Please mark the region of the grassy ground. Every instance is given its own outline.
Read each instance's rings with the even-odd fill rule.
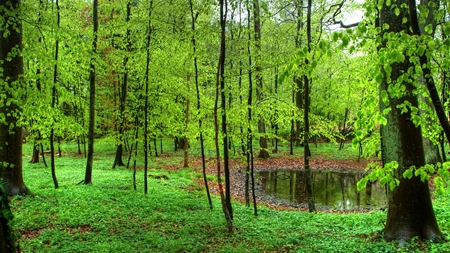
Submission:
[[[264,207],[259,207],[259,215],[255,217],[252,209],[233,202],[235,231],[229,235],[221,210],[219,197],[213,197],[214,209],[210,212],[203,188],[194,183],[199,174],[189,169],[171,170],[153,169],[148,172],[153,175],[166,175],[168,179],[160,179],[149,177],[149,194],[143,195],[143,170],[138,171],[138,180],[137,191],[132,190],[132,171],[124,168],[111,169],[114,151],[112,144],[104,141],[97,143],[93,174],[93,185],[76,185],[83,179],[86,162],[84,158],[76,157],[70,153],[75,151],[75,145],[63,145],[64,156],[56,159],[57,172],[60,188],[54,190],[50,169],[40,164],[27,164],[28,155],[24,157],[24,179],[27,185],[37,195],[33,197],[15,197],[11,202],[15,216],[14,229],[20,237],[20,244],[23,252],[450,252],[450,243],[435,244],[415,241],[401,248],[397,248],[394,243],[387,243],[380,239],[380,235],[386,215],[383,211],[344,214],[334,213],[319,213],[313,214],[295,211],[277,211]],[[450,231],[450,191],[445,195],[435,197],[434,206],[441,230],[448,238]],[[176,157],[152,159],[151,168],[159,168],[169,165],[176,165],[181,161],[180,154]],[[29,154],[30,147],[26,145],[24,153]],[[329,150],[333,153],[327,145],[323,151]]]

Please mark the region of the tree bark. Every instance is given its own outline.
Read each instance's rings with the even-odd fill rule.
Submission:
[[[391,100],[386,105],[380,97],[380,108],[382,112],[389,107],[389,112],[386,116],[387,124],[381,127],[381,133],[382,139],[381,144],[383,165],[394,161],[398,162],[398,168],[394,170],[393,175],[395,179],[399,180],[400,184],[392,190],[388,190],[388,211],[387,220],[384,230],[384,236],[386,240],[397,240],[401,244],[416,236],[422,239],[440,239],[444,237],[439,230],[433,210],[427,181],[421,181],[419,177],[409,179],[403,178],[403,172],[413,166],[420,167],[425,164],[421,128],[415,126],[411,119],[411,112],[402,113],[401,108],[397,107],[406,102],[418,108],[418,98],[413,93],[414,85],[405,81],[401,83],[407,91],[400,97],[394,97],[388,93],[388,87],[411,68],[412,66],[407,56],[404,61],[391,63],[390,82],[386,77],[387,72],[383,70],[384,77],[380,87],[380,94],[389,94]],[[408,9],[402,7],[400,15],[396,15],[394,9],[384,4],[380,12],[380,28],[386,24],[390,27],[382,32],[383,36],[389,33],[397,33],[404,32],[408,34],[410,30],[409,16]],[[391,50],[385,38],[382,43],[381,51]],[[408,4],[408,0],[401,0],[397,5]],[[404,18],[408,19],[407,23],[402,22]]]
[[[58,65],[57,65],[59,53],[59,38],[57,38],[55,44],[55,56],[54,60],[55,60],[53,80],[52,93],[52,108],[56,108],[57,104],[57,89],[56,87],[58,75]],[[54,124],[56,120],[57,119],[53,119],[53,120],[50,132],[50,155],[51,163],[50,161],[52,177],[54,184],[55,189],[59,188],[57,177],[56,178],[55,162],[54,151],[55,153],[54,144]],[[55,5],[56,5],[57,13],[57,24],[59,30],[60,24],[60,11],[59,2],[60,1],[56,0]]]
[[[196,27],[195,27],[197,16],[198,18],[199,13],[194,14],[193,5],[192,0],[190,0],[189,3],[190,7],[191,19],[191,28],[193,33],[191,41],[192,42],[194,57],[193,61],[195,73],[195,84],[197,100],[197,110],[200,111],[201,107],[200,93],[199,88],[199,82],[198,77],[199,77],[196,51],[197,49],[196,44],[195,31]],[[200,141],[201,155],[202,165],[203,179],[207,196],[208,201],[210,210],[214,209],[213,208],[212,201],[211,197],[208,183],[206,170],[205,153],[202,124],[203,124],[201,116],[198,121],[200,133]]]
[[[219,191],[221,199],[222,208],[227,224],[228,231],[231,233],[233,230],[233,224],[232,226],[233,219],[231,205],[231,199],[228,198],[230,191],[229,184],[228,157],[228,146],[226,134],[226,121],[224,85],[224,75],[225,53],[226,23],[227,7],[226,0],[219,0],[220,12],[220,24],[221,28],[220,47],[220,51],[216,79],[215,95],[214,114],[215,138],[216,157],[217,169],[217,178],[219,187]],[[224,135],[223,139],[224,155],[225,190],[222,183],[221,174],[220,149],[219,144],[219,132],[222,131]],[[219,96],[221,101],[222,117],[222,130],[219,129],[219,109],[218,111]]]
[[[125,166],[122,158],[123,158],[124,135],[125,131],[125,111],[126,101],[128,86],[128,79],[129,71],[128,67],[129,55],[128,55],[131,51],[130,29],[127,27],[126,32],[125,38],[126,42],[126,49],[125,56],[123,62],[124,72],[123,76],[123,80],[120,93],[119,115],[119,142],[117,146],[115,158],[112,168],[114,168],[117,166]],[[129,25],[130,18],[131,14],[131,1],[127,1],[126,6],[126,22],[127,26]]]
[[[260,9],[259,0],[253,0],[253,7],[254,29],[254,36],[256,53],[255,68],[255,78],[257,87],[256,92],[257,100],[261,101],[263,96],[262,89],[263,89],[262,84],[262,79],[261,56],[261,24]],[[263,118],[260,118],[258,122],[258,131],[261,135],[259,139],[260,148],[259,157],[262,158],[268,158],[269,156],[267,140],[266,136],[265,123]]]
[[[22,90],[21,77],[23,73],[23,59],[21,55],[22,47],[22,26],[20,17],[16,16],[20,7],[20,0],[1,0],[0,5],[3,9],[0,12],[1,16],[5,19],[4,23],[10,24],[6,30],[2,27],[0,31],[0,67],[3,71],[1,76],[0,85],[0,93],[2,98],[0,101],[0,114],[3,114],[5,121],[0,123],[0,162],[2,162],[0,169],[3,169],[2,176],[7,183],[6,190],[10,196],[27,193],[28,189],[23,182],[22,169],[22,128],[18,124],[21,111],[21,105],[19,104],[21,99],[20,91]],[[6,101],[11,101],[11,103],[6,103]]]
[[[93,155],[94,151],[95,117],[95,89],[96,69],[95,58],[94,56],[91,58],[90,69],[90,84],[89,89],[90,93],[89,104],[89,118],[88,141],[87,163],[84,184],[92,184]],[[97,36],[98,28],[98,0],[93,0],[93,29],[94,37],[92,46],[94,55],[97,53],[97,44],[98,34]]]
[[[306,180],[306,186],[308,197],[308,206],[309,212],[314,212],[316,211],[313,197],[312,188],[310,168],[309,161],[309,157],[311,156],[309,148],[309,128],[310,130],[309,121],[309,111],[310,97],[309,90],[311,78],[306,75],[304,77],[304,92],[305,96],[304,117],[304,126],[305,130],[304,135],[304,161]],[[310,46],[312,42],[311,35],[311,20],[312,0],[308,0],[307,15],[307,34],[308,52],[311,52],[311,48]],[[309,67],[309,61],[306,57],[305,61],[305,65]]]
[[[144,193],[148,195],[148,137],[148,110],[149,104],[148,106],[149,80],[149,73],[151,58],[151,53],[150,49],[152,36],[152,23],[151,25],[152,18],[153,4],[153,0],[151,0],[150,3],[148,15],[147,33],[146,50],[146,57],[145,80],[145,88],[144,119],[144,131],[143,129],[144,135]]]
[[[252,195],[253,199],[254,215],[256,216],[258,215],[255,189],[254,176],[254,164],[253,141],[253,131],[251,126],[252,120],[252,110],[253,86],[252,73],[249,69],[248,76],[249,81],[248,96],[247,104],[248,116],[248,127],[247,132],[248,130],[247,144],[248,148],[247,155],[247,169],[246,173],[247,175],[246,181],[248,181],[248,176],[249,174],[251,179]],[[249,28],[248,33],[248,42],[247,46],[249,66],[252,66],[251,47],[251,33]],[[249,18],[251,13],[249,5],[247,2],[247,15]],[[247,22],[247,26],[250,27],[250,20],[248,17]],[[246,182],[246,186],[248,189],[248,182]]]

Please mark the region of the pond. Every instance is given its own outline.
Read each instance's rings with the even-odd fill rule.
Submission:
[[[327,209],[347,210],[351,210],[363,208],[378,208],[387,206],[387,199],[385,193],[385,187],[376,182],[368,183],[365,189],[358,191],[356,184],[363,176],[363,172],[321,171],[313,170],[311,174],[312,187],[314,200],[317,206]],[[276,171],[262,171],[255,174],[255,182],[257,182],[257,195],[266,200],[277,200],[277,202],[295,206],[304,206],[307,202],[306,183],[305,170],[278,170]]]

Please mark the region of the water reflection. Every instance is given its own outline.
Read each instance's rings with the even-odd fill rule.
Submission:
[[[370,183],[361,191],[357,191],[356,183],[363,176],[362,172],[315,171],[311,171],[311,177],[313,184],[313,192],[314,200],[317,205],[342,210],[349,210],[361,207],[366,208],[373,208],[386,206],[385,188],[381,186],[378,182]],[[282,202],[289,202],[296,205],[299,204],[307,203],[306,182],[305,171],[301,170],[293,171],[286,171],[280,170],[278,171],[265,171],[256,173],[256,179],[259,184],[258,191],[259,195],[268,198],[275,198]]]

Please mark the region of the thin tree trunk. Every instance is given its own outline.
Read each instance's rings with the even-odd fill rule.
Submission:
[[[420,64],[425,80],[426,85],[430,94],[437,116],[445,134],[447,138],[448,143],[450,143],[450,124],[447,117],[439,96],[434,80],[431,70],[428,66],[429,61],[428,56],[426,52],[419,56]],[[417,14],[415,1],[411,0],[408,0],[412,30],[415,35],[420,36],[421,34]]]
[[[343,139],[341,139],[339,147],[339,151],[340,149],[341,151],[344,146],[344,142],[346,138],[346,127],[347,119],[349,111],[349,108],[348,107],[346,108],[345,109],[343,124],[343,129],[342,131],[343,135]]]
[[[248,76],[249,74],[249,81],[248,98],[247,102],[248,114],[248,143],[247,145],[249,150],[247,156],[247,162],[248,160],[247,169],[247,174],[249,174],[251,179],[252,195],[253,199],[254,215],[256,216],[258,215],[256,197],[255,189],[254,174],[254,165],[253,142],[253,135],[251,126],[252,120],[252,105],[253,89],[252,72],[249,68]],[[252,67],[251,46],[251,34],[249,29],[248,42],[247,46],[249,58],[249,66]],[[249,3],[247,3],[247,14],[249,18],[250,16],[250,10]],[[248,20],[248,27],[250,27],[250,18]]]
[[[55,162],[54,151],[55,153],[54,144],[54,123],[57,119],[52,119],[54,120],[50,131],[50,147],[51,171],[55,189],[59,188],[57,177],[56,178]],[[55,58],[54,73],[53,77],[52,98],[52,108],[56,109],[57,92],[56,87],[58,75],[58,68],[57,61],[58,63],[59,43],[59,38],[57,38],[55,44]],[[60,27],[60,12],[59,1],[57,0],[55,1],[57,13],[57,22],[58,30]]]
[[[146,59],[145,82],[145,93],[144,116],[144,193],[147,194],[148,192],[148,135],[148,113],[149,79],[149,72],[151,56],[150,52],[151,40],[152,31],[151,22],[153,4],[153,0],[151,0],[150,3],[148,16],[147,35],[146,54],[147,52]]]
[[[306,177],[306,183],[308,198],[308,204],[309,212],[316,212],[313,196],[312,189],[310,168],[309,161],[310,154],[309,145],[309,115],[310,95],[309,93],[310,77],[304,75],[304,92],[305,96],[304,119],[305,128],[304,137],[304,162]],[[311,18],[312,0],[308,0],[307,19],[307,32],[308,52],[312,51],[311,50],[310,45],[312,43],[311,36]],[[305,61],[305,65],[309,67],[309,61],[306,57]]]
[[[221,175],[220,149],[219,144],[219,130],[218,110],[219,94],[222,101],[222,107],[223,111],[222,114],[225,115],[224,105],[225,105],[223,90],[224,84],[224,77],[225,49],[226,22],[227,8],[226,0],[219,0],[220,12],[221,37],[220,42],[220,52],[217,73],[216,80],[215,101],[214,110],[215,140],[217,171],[217,176],[219,188],[220,197],[221,197],[222,208],[227,224],[228,231],[231,233],[233,230],[232,220],[233,222],[232,213],[229,203],[231,204],[230,200],[226,198],[223,187]],[[225,137],[224,142],[224,148],[225,146],[224,155],[224,161],[228,161],[225,153],[228,148]],[[225,170],[225,185],[229,179],[227,181],[227,173]],[[224,128],[224,122],[222,122],[222,132]],[[229,188],[224,190],[229,192]],[[226,167],[224,163],[224,171]],[[226,132],[223,133],[226,137]],[[224,119],[222,116],[222,120]]]
[[[200,111],[201,107],[200,93],[199,88],[198,74],[198,70],[196,50],[195,27],[196,20],[199,14],[199,13],[194,15],[193,6],[192,0],[189,1],[190,6],[191,18],[191,28],[193,32],[192,39],[194,58],[195,82],[197,100],[197,110]],[[201,150],[202,170],[205,187],[208,201],[210,210],[214,209],[213,208],[212,201],[210,194],[207,177],[206,170],[205,154],[204,147],[203,133],[202,124],[202,120],[200,116],[199,118],[200,142]]]
[[[130,31],[129,27],[131,12],[131,1],[127,1],[126,8],[126,24],[127,26],[125,38],[126,42],[126,49],[125,56],[123,62],[124,72],[122,84],[120,94],[120,98],[119,111],[120,109],[119,118],[119,143],[117,146],[115,158],[112,168],[114,169],[117,166],[125,166],[122,158],[123,154],[124,139],[125,127],[125,111],[126,101],[128,86],[128,79],[129,71],[128,64],[129,58],[128,54],[130,53],[131,49]]]
[[[93,155],[94,151],[94,145],[95,123],[95,86],[96,72],[95,55],[97,52],[97,41],[98,37],[97,33],[99,24],[98,23],[98,0],[93,0],[93,17],[94,37],[92,46],[94,56],[92,56],[90,66],[90,85],[89,92],[90,90],[89,109],[89,120],[88,143],[87,161],[86,170],[84,184],[92,184]]]

